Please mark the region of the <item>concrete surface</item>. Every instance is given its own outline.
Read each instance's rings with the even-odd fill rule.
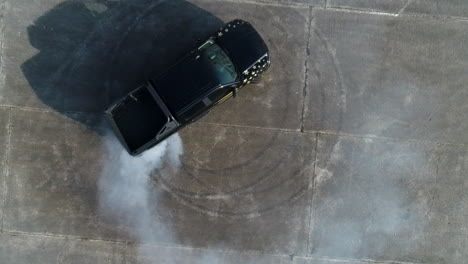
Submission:
[[[299,264],[468,263],[468,119],[468,1],[270,0],[241,1],[227,0],[125,0],[117,1],[95,0],[2,0],[1,5],[0,44],[0,219],[0,263],[292,263]],[[149,171],[145,170],[151,162],[125,159],[102,118],[102,110],[112,101],[163,69],[226,21],[238,17],[250,21],[260,31],[272,53],[272,67],[261,83],[244,88],[235,100],[229,100],[198,122],[182,131],[183,153],[177,166],[168,154]],[[110,192],[113,201],[102,199]],[[126,192],[137,186],[136,192]]]

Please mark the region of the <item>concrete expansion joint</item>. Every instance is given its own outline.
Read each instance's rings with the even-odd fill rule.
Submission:
[[[236,253],[246,255],[259,256],[257,255],[280,257],[284,257],[289,259],[293,263],[298,260],[307,260],[328,261],[344,263],[350,262],[351,263],[359,262],[364,264],[366,263],[373,264],[371,263],[382,264],[426,264],[421,262],[408,262],[364,259],[336,258],[307,255],[285,254],[279,254],[274,252],[247,250],[230,250],[214,249],[198,247],[191,247],[187,246],[158,243],[137,243],[125,241],[117,241],[101,239],[90,239],[73,236],[52,234],[33,233],[14,231],[6,231],[4,234],[16,236],[47,238],[63,239],[63,242],[58,253],[56,264],[63,264],[67,250],[67,246],[72,240],[79,241],[87,241],[120,244],[125,245],[125,247],[143,245],[148,246],[163,247],[186,250],[204,251],[222,253]]]
[[[360,14],[375,15],[395,17],[400,17],[417,18],[421,19],[444,20],[450,20],[455,21],[468,22],[468,17],[464,17],[444,15],[436,15],[420,13],[399,13],[404,11],[407,7],[402,8],[397,12],[375,11],[362,8],[363,9],[346,7],[334,6],[326,6],[328,7],[320,6],[315,6],[315,8],[320,9],[341,12],[358,13]]]
[[[312,134],[319,133],[317,134],[327,136],[346,137],[357,138],[361,139],[374,140],[379,140],[392,141],[396,144],[415,144],[430,145],[445,146],[449,146],[468,147],[468,143],[461,143],[441,142],[425,140],[408,139],[398,138],[394,138],[378,136],[370,135],[360,135],[344,133],[340,132],[324,131],[308,131],[304,133]]]
[[[349,133],[345,133],[337,131],[318,130],[302,131],[301,128],[297,129],[267,127],[265,127],[246,125],[242,125],[219,123],[208,122],[204,121],[199,121],[198,124],[210,125],[228,127],[232,127],[250,129],[257,129],[271,131],[278,131],[286,133],[293,133],[310,134],[315,135],[315,134],[341,137],[350,137],[363,139],[382,140],[394,141],[397,143],[405,144],[404,143],[410,144],[414,143],[423,144],[427,144],[445,146],[455,146],[468,147],[468,143],[438,142],[439,141],[421,140],[412,139],[394,138],[371,135],[360,135]],[[22,106],[8,105],[1,105],[0,103],[0,108],[12,110],[17,109],[23,111],[39,112],[48,113],[56,113],[56,111],[51,109],[39,108]],[[90,115],[99,115],[99,113],[84,112],[72,111],[68,111],[67,114]]]
[[[249,4],[264,5],[271,6],[290,7],[308,7],[312,6],[314,5],[305,3],[285,2],[278,2],[270,0],[221,0],[226,2],[243,3]]]
[[[307,230],[308,235],[307,240],[307,249],[310,253],[312,246],[312,242],[311,240],[313,231],[312,224],[313,205],[314,199],[315,193],[314,195],[315,185],[315,177],[317,169],[318,149],[319,133],[315,133],[314,140],[315,140],[314,145],[314,150],[313,167],[312,172],[309,176],[309,192],[311,192],[309,205],[309,209],[307,225],[308,225],[306,230]]]
[[[58,255],[57,262],[59,264],[63,263],[64,256],[66,252],[66,247],[70,241],[81,241],[98,242],[123,245],[127,247],[132,246],[140,246],[142,245],[147,246],[162,247],[169,248],[186,250],[205,251],[223,253],[237,253],[247,255],[265,255],[279,257],[291,257],[291,255],[284,254],[280,254],[275,252],[266,251],[248,250],[231,250],[210,248],[196,247],[187,246],[174,244],[156,243],[141,243],[129,241],[122,241],[107,239],[94,239],[83,237],[69,235],[65,235],[44,233],[33,233],[17,231],[5,231],[4,234],[7,235],[14,236],[33,237],[55,239],[63,239],[64,241],[62,245]]]
[[[287,133],[300,133],[302,132],[298,129],[279,128],[265,127],[246,125],[229,124],[223,123],[216,123],[203,121],[199,121],[195,123],[197,124],[192,124],[192,126],[201,125],[217,126],[228,127],[238,128],[249,129],[254,129],[270,131],[277,131]]]
[[[31,107],[27,106],[10,105],[0,104],[0,109],[3,108],[3,109],[12,110],[29,111],[29,112],[50,113],[58,113],[57,110],[52,109],[48,108]],[[97,112],[93,112],[73,111],[62,111],[59,113],[66,116],[71,114],[80,115],[87,116],[85,115],[102,116],[103,114],[104,113]]]
[[[8,192],[7,185],[7,180],[9,176],[9,163],[11,140],[11,135],[12,117],[12,113],[11,108],[8,112],[7,137],[7,141],[5,151],[4,170],[4,174],[5,176],[2,183],[3,187],[3,192],[1,204],[1,209],[4,213],[5,209],[7,196]],[[3,213],[1,218],[0,221],[0,230],[3,234],[4,226],[4,220],[5,214]]]

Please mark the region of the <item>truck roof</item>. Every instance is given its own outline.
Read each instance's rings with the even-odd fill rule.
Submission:
[[[167,73],[157,78],[150,80],[156,91],[172,113],[177,114],[192,102],[208,91],[216,86],[216,81],[211,74],[206,62],[197,58],[199,55],[196,53],[191,53],[170,69]]]
[[[220,84],[219,76],[213,73],[212,63],[204,57],[199,50],[195,50],[185,57],[163,75],[150,80],[156,91],[173,114],[177,115],[187,107]],[[228,23],[219,30],[211,40],[215,42],[234,65],[233,71],[237,73],[241,73],[263,56],[268,50],[260,35],[256,31],[249,23],[239,19],[237,19]]]

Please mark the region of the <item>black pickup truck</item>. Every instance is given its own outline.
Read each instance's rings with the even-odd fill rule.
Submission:
[[[250,23],[237,19],[226,24],[202,44],[184,57],[165,73],[156,78],[150,80],[110,106],[105,112],[120,140],[130,154],[135,156],[154,146],[187,125],[197,120],[205,114],[213,107],[236,95],[237,91],[246,84],[258,81],[260,74],[269,68],[270,60],[268,48],[259,34]]]

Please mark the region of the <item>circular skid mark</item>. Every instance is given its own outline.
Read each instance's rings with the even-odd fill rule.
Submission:
[[[338,106],[337,115],[336,128],[337,132],[341,132],[342,130],[344,118],[344,114],[346,110],[347,94],[346,89],[343,83],[343,77],[341,69],[335,54],[331,48],[330,45],[326,39],[322,34],[318,28],[312,27],[313,33],[318,39],[322,45],[321,47],[324,48],[327,53],[328,57],[335,74],[336,78],[335,85],[335,89],[338,89],[338,92],[341,103],[333,104]],[[326,118],[329,118],[330,113],[327,113],[327,109],[323,108],[319,111],[320,115],[320,123],[324,124]],[[322,102],[321,103],[322,106],[326,106],[328,104],[327,99],[325,92],[326,87],[322,87],[320,97]],[[331,158],[332,152],[329,152],[325,158],[326,161],[325,165],[327,166]],[[332,149],[335,149],[339,143],[339,139],[337,138],[333,145]],[[319,71],[316,68],[313,69],[317,72]]]
[[[295,147],[291,144],[285,144],[281,142],[284,140],[292,140],[286,138],[287,134],[280,135],[277,131],[269,135],[272,139],[268,139],[265,151],[258,153],[254,159],[246,160],[249,162],[243,162],[244,166],[238,166],[226,168],[217,168],[221,165],[244,158],[246,153],[250,152],[251,149],[256,150],[258,145],[264,146],[264,143],[259,143],[261,139],[254,139],[263,135],[263,134],[241,134],[233,132],[228,134],[228,138],[224,141],[231,142],[236,142],[235,137],[246,137],[255,140],[255,144],[251,146],[248,142],[244,145],[238,144],[225,149],[230,152],[223,158],[219,158],[210,154],[206,157],[203,157],[208,153],[200,153],[203,159],[210,161],[205,163],[199,160],[196,165],[189,164],[194,158],[189,159],[189,161],[183,161],[180,177],[186,178],[186,182],[195,182],[211,190],[216,190],[223,189],[223,193],[228,192],[238,192],[247,188],[251,188],[269,180],[275,175],[275,171],[282,167],[286,167],[289,161],[285,157],[295,152]],[[222,186],[218,186],[220,181],[212,182],[212,178],[221,178],[221,182]],[[214,152],[218,153],[224,151],[223,145]],[[232,178],[239,179],[237,182],[232,182]],[[204,168],[200,169],[198,164],[203,164]],[[297,139],[292,139],[297,146]],[[205,170],[206,167],[213,167],[209,170]],[[213,151],[211,147],[207,146],[205,147]],[[239,128],[231,128],[236,131]],[[213,158],[217,160],[214,164]],[[243,148],[249,151],[242,151]],[[197,155],[196,152],[190,155]],[[206,137],[210,140],[210,136]],[[245,181],[247,177],[248,182]],[[219,193],[219,191],[214,192]]]
[[[219,174],[220,172],[227,173],[242,169],[249,166],[253,166],[274,144],[276,142],[280,132],[279,131],[275,131],[271,139],[255,152],[254,152],[252,156],[245,161],[237,163],[237,164],[221,168],[217,168],[215,169],[208,166],[200,167],[195,167],[189,164],[198,163],[194,159],[189,157],[187,161],[183,163],[183,169],[188,173],[196,169],[196,170],[201,171],[205,173],[214,173]],[[204,164],[198,164],[202,166]]]
[[[287,205],[290,205],[294,203],[307,193],[308,189],[308,186],[304,186],[294,193],[284,199],[282,199],[275,203],[262,208],[256,208],[256,206],[250,206],[254,208],[251,208],[237,211],[229,210],[218,209],[218,206],[214,206],[217,208],[210,208],[206,204],[201,204],[197,203],[195,199],[184,197],[186,196],[181,195],[170,186],[165,184],[165,182],[161,181],[155,180],[155,183],[170,194],[170,196],[177,200],[179,202],[198,212],[211,216],[216,217],[243,218],[253,218],[258,217],[270,212],[278,209]]]
[[[219,187],[214,185],[209,182],[203,180],[198,177],[190,171],[184,168],[184,173],[183,175],[192,180],[207,188],[210,191],[202,193],[198,192],[184,191],[179,188],[174,188],[175,190],[179,190],[184,193],[187,193],[190,197],[191,195],[199,197],[206,196],[206,197],[211,196],[224,196],[239,193],[244,193],[248,190],[253,188],[261,184],[269,179],[274,176],[273,172],[282,164],[280,163],[276,163],[265,172],[257,172],[261,176],[253,177],[252,181],[250,182],[226,191],[211,191],[213,190],[217,190]],[[211,174],[219,175],[215,171]]]
[[[346,89],[343,84],[343,78],[341,70],[337,59],[327,40],[323,37],[321,32],[316,28],[314,26],[313,31],[314,35],[318,38],[320,42],[327,53],[336,77],[337,79],[335,83],[338,89],[339,99],[340,97],[341,102],[335,105],[339,107],[337,115],[338,115],[336,126],[337,126],[337,132],[341,131],[343,123],[344,113],[346,109],[347,95]],[[325,86],[321,91],[320,97],[322,101],[321,103],[323,107],[328,104],[327,99],[325,93]],[[326,109],[322,109],[322,111],[319,111],[321,115],[320,118],[322,124],[327,117],[327,113]],[[316,68],[313,69],[317,72],[319,71]]]
[[[169,193],[171,197],[195,211],[216,217],[241,218],[254,218],[292,204],[302,197],[307,193],[312,185],[305,183],[292,185],[301,181],[301,176],[306,172],[305,168],[299,169],[289,175],[278,175],[274,173],[286,160],[277,161],[271,160],[268,166],[253,169],[250,182],[225,190],[220,187],[202,179],[198,175],[206,174],[219,175],[219,177],[231,176],[237,172],[243,171],[250,166],[254,167],[274,145],[278,143],[279,132],[278,130],[270,140],[247,160],[236,164],[220,168],[213,168],[213,164],[208,163],[197,166],[190,165],[198,163],[192,158],[182,164],[182,181],[189,183],[194,181],[203,187],[203,191],[191,191],[186,188],[174,185],[159,173],[153,175],[153,182]],[[343,87],[340,69],[335,57],[326,41],[317,29],[313,33],[319,38],[322,45],[328,53],[329,60],[336,75],[340,99],[346,99],[346,92]],[[345,104],[341,104],[338,116],[338,122],[337,126],[341,128]],[[243,199],[244,202],[233,208],[227,206],[222,202],[229,201],[234,204],[240,201],[242,197],[253,197],[249,199]],[[290,105],[287,99],[290,95],[290,89],[282,89],[287,102],[286,106],[288,111]],[[278,199],[269,200],[270,204],[264,200],[266,196],[277,194]],[[278,68],[286,67],[284,61],[278,60],[274,63],[279,63]],[[275,177],[280,178],[278,181],[271,183],[270,180]],[[286,111],[283,111],[282,120],[287,118]],[[273,44],[273,50],[278,47]],[[322,97],[324,105],[326,98]],[[197,174],[191,172],[197,170]]]
[[[219,185],[201,183],[197,180],[197,185],[192,189],[193,179],[203,178],[191,173],[187,175],[184,171],[170,178],[165,174],[157,172],[152,175],[153,182],[169,193],[172,197],[193,209],[213,216],[238,217],[250,217],[259,216],[282,206],[286,203],[291,203],[298,200],[290,197],[299,198],[298,190],[307,189],[309,188],[308,178],[305,173],[310,173],[311,164],[313,164],[313,158],[312,151],[304,157],[303,149],[299,149],[289,158],[284,159],[279,162],[274,162],[270,163],[260,171],[256,170],[254,172],[247,170],[238,172],[239,174],[230,174],[233,180],[230,184],[220,179],[214,181]],[[217,173],[213,172],[211,178],[217,177]],[[295,145],[303,144],[302,137],[298,137],[302,140]],[[266,155],[264,158],[267,162],[270,155]],[[240,181],[236,184],[237,175]],[[281,135],[283,140],[286,135]],[[260,160],[259,162],[265,163],[265,161]],[[172,181],[174,178],[177,184]],[[272,151],[276,152],[276,148]],[[220,161],[219,159],[213,162]]]
[[[298,181],[301,176],[302,176],[306,169],[296,171],[287,177],[283,177],[279,182],[275,182],[271,185],[266,185],[262,184],[268,179],[276,176],[273,169],[270,173],[266,173],[262,179],[254,181],[246,185],[238,187],[234,189],[227,191],[221,191],[217,190],[206,192],[199,192],[191,191],[176,187],[170,184],[160,173],[156,173],[156,176],[153,176],[155,181],[159,182],[165,185],[169,189],[173,192],[180,196],[185,197],[188,199],[199,199],[214,200],[233,199],[239,196],[242,196],[254,194],[260,194],[274,191],[278,191],[278,189],[291,182]]]

